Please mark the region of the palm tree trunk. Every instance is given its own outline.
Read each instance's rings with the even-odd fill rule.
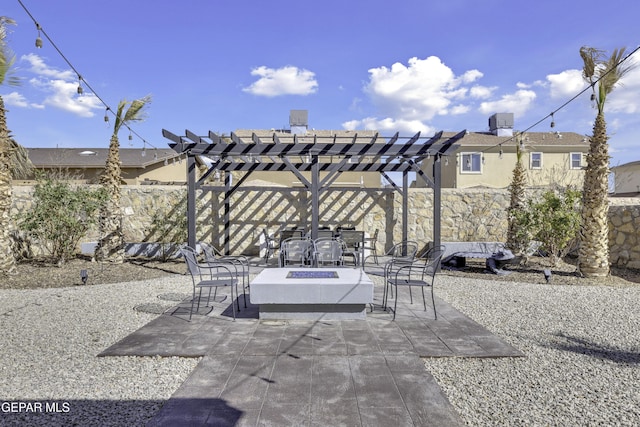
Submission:
[[[608,190],[609,160],[605,116],[601,112],[597,115],[594,127],[593,136],[590,143],[590,150],[587,156],[587,167],[585,173],[583,195],[582,222],[580,232],[580,243],[578,269],[586,277],[604,277],[609,275],[609,263]]]
[[[121,194],[121,167],[119,157],[119,142],[117,137],[114,133],[110,141],[109,151],[104,173],[101,177],[100,182],[107,192],[108,196],[107,201],[101,210],[99,224],[100,239],[96,248],[95,255],[96,260],[101,261],[106,261],[114,263],[124,263],[124,246],[125,246],[122,223],[122,215],[120,202]]]
[[[10,213],[12,202],[12,195],[11,154],[12,146],[7,125],[3,98],[0,95],[0,273],[5,274],[10,274],[16,272],[16,264],[12,249],[10,229]]]

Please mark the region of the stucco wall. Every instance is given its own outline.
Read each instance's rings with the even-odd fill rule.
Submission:
[[[293,225],[309,226],[311,220],[307,216],[311,202],[306,192],[289,189],[266,188],[260,191],[237,191],[231,199],[230,230],[229,246],[232,253],[258,253],[260,234],[265,227],[271,232]],[[320,200],[321,217],[318,223],[334,228],[339,225],[352,225],[371,234],[379,228],[378,251],[386,250],[402,237],[402,199],[398,193],[363,189],[356,192],[327,191],[322,193]],[[442,189],[442,241],[502,241],[506,240],[507,220],[506,212],[510,197],[506,190],[467,189]],[[122,206],[124,211],[124,223],[125,237],[128,242],[156,242],[162,237],[151,219],[157,213],[171,222],[185,213],[186,186],[125,186],[123,190]],[[640,268],[640,200],[613,198],[610,209],[610,238],[611,260],[614,265]],[[224,248],[224,195],[198,191],[198,240],[208,241]],[[431,189],[409,189],[408,238],[424,245],[433,239],[433,199]],[[12,218],[29,208],[31,201],[32,187],[14,187]],[[90,242],[98,237],[93,229],[85,239]]]

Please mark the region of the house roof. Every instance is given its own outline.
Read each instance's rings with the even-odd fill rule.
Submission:
[[[537,147],[578,147],[585,148],[589,146],[589,141],[587,137],[573,132],[527,132],[524,136],[524,142],[526,146],[534,149]],[[503,144],[505,148],[510,145],[513,146],[518,142],[517,136],[497,136],[488,132],[470,132],[457,142],[463,151],[465,146],[492,147]],[[453,136],[456,132],[444,132],[443,137]]]
[[[108,148],[27,148],[30,160],[36,168],[58,167],[67,168],[104,168],[108,153]],[[162,149],[144,149],[122,148],[119,149],[120,160],[123,168],[145,168],[164,161],[179,157],[179,154],[167,147]]]
[[[640,166],[640,160],[636,160],[638,161],[634,161],[626,163],[621,165],[617,165],[617,166],[611,168],[612,171],[619,169],[631,167]]]

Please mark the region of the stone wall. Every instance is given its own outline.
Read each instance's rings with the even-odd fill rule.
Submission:
[[[258,254],[261,231],[266,228],[271,232],[294,225],[308,226],[311,221],[307,215],[311,205],[309,194],[299,189],[265,187],[262,191],[237,191],[231,198],[229,250],[233,253]],[[352,225],[371,234],[379,229],[378,251],[386,250],[402,237],[402,199],[397,192],[364,189],[357,191],[326,191],[321,193],[320,202],[321,217],[318,223],[334,228],[339,225]],[[507,213],[509,195],[506,190],[454,189],[442,189],[441,237],[443,241],[505,241],[507,229]],[[171,234],[179,235],[180,218],[184,219],[186,203],[186,186],[125,186],[123,190],[124,229],[127,242],[153,242],[172,239]],[[636,199],[612,199],[610,211],[610,244],[612,265],[640,268],[640,201]],[[209,241],[222,249],[225,245],[224,215],[224,195],[207,192],[197,192],[198,216],[198,240]],[[425,244],[433,239],[433,192],[429,189],[409,189],[408,231],[409,239]],[[14,187],[12,218],[30,208],[32,187]],[[96,230],[91,230],[85,241],[97,240]],[[154,213],[165,222],[153,221]]]

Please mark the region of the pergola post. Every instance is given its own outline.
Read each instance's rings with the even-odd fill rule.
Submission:
[[[187,157],[187,181],[188,185],[187,200],[187,222],[188,246],[196,249],[196,219],[197,215],[196,208],[196,168],[197,170],[195,156],[190,153]]]
[[[433,192],[433,212],[434,220],[433,238],[434,246],[439,246],[441,243],[441,176],[442,168],[441,155],[439,155],[434,159],[433,168],[433,177],[434,181]]]
[[[408,204],[409,200],[408,183],[408,171],[404,171],[402,176],[403,180],[402,201],[402,241],[408,241]]]
[[[311,237],[314,241],[318,237],[319,219],[319,186],[320,178],[318,156],[313,154],[311,157],[312,164],[311,173],[312,174],[311,179],[312,210],[311,217]]]

